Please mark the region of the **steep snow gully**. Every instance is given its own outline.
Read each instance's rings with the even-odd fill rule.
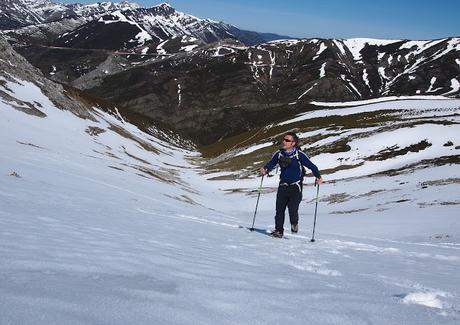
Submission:
[[[211,181],[200,166],[201,156],[193,150],[182,148],[138,129],[116,114],[109,114],[96,107],[89,109],[91,118],[83,119],[69,111],[60,109],[51,102],[37,84],[10,76],[0,80],[0,297],[0,324],[11,324],[372,324],[458,324],[460,317],[460,253],[458,209],[458,182],[452,181],[424,189],[425,205],[395,203],[395,198],[413,195],[420,178],[442,179],[458,177],[458,167],[454,165],[435,166],[396,176],[358,177],[326,184],[320,189],[324,199],[346,192],[356,198],[348,201],[320,201],[317,243],[309,243],[314,194],[313,187],[306,185],[301,210],[300,233],[278,240],[266,236],[266,230],[273,226],[274,191],[272,185],[264,186],[255,233],[247,230],[255,202],[255,192],[224,191],[230,187],[257,188],[258,179]],[[441,193],[448,204],[435,204],[429,199]],[[354,209],[365,204],[369,209],[363,212],[335,213]],[[32,106],[43,114],[26,114]],[[380,195],[370,191],[375,188],[388,189]]]

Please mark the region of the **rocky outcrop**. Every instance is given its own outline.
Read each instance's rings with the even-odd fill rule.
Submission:
[[[0,37],[0,81],[5,80],[12,81],[16,83],[25,81],[33,83],[59,108],[67,110],[82,118],[91,118],[91,114],[86,105],[79,101],[77,101],[67,92],[63,86],[52,81],[43,76],[40,70],[34,67],[24,58],[14,51],[7,41]],[[32,102],[19,102],[6,91],[0,90],[0,100],[4,100],[13,103],[12,106],[27,113],[33,114],[39,116],[44,117],[36,103]]]
[[[236,44],[220,43],[182,55],[173,56],[101,78],[99,85],[90,89],[94,93],[127,108],[173,126],[177,131],[202,143],[207,144],[279,118],[310,109],[310,101],[345,101],[374,98],[383,96],[438,95],[459,96],[460,56],[460,40],[456,38],[428,41],[390,41],[355,39],[351,40],[322,40],[318,39],[279,41],[246,48]]]

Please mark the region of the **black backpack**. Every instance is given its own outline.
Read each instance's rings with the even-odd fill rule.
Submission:
[[[293,158],[286,157],[282,155],[282,150],[284,149],[280,149],[278,155],[278,162],[279,166],[283,167],[283,168],[288,166],[290,163],[292,159]],[[299,164],[302,171],[301,178],[302,182],[307,173],[306,169],[301,163],[299,157],[299,151],[301,151],[300,147],[296,147],[296,153],[294,156],[297,160]]]

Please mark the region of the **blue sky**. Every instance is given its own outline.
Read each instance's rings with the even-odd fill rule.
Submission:
[[[262,32],[270,32],[297,37],[317,37],[336,38],[365,37],[399,39],[403,38],[412,39],[427,39],[454,36],[460,36],[460,0],[387,0],[383,1],[375,0],[283,0],[176,0],[164,1],[146,0],[133,0],[138,4],[149,7],[163,2],[167,2],[179,10],[199,17],[225,21],[240,28]],[[92,0],[53,0],[57,2],[66,2],[93,3],[98,1]]]

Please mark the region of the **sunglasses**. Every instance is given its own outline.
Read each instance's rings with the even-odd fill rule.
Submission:
[[[286,139],[288,138],[283,138],[283,141],[286,142],[296,142],[294,140]]]

